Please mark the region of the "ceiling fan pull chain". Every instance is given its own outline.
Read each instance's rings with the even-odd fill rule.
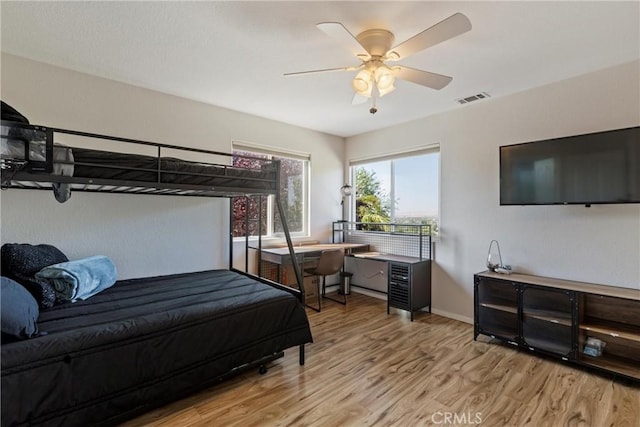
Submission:
[[[371,97],[372,101],[372,106],[369,111],[372,115],[376,113],[378,110],[376,106],[377,93],[377,89],[374,87],[372,91]]]

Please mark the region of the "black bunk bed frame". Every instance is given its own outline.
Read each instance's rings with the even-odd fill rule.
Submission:
[[[222,185],[175,183],[163,181],[163,174],[186,175],[195,175],[206,178],[226,177],[229,170],[238,169],[230,164],[197,163],[218,167],[214,174],[168,170],[163,169],[163,151],[170,150],[183,153],[199,153],[203,155],[218,156],[228,159],[231,164],[234,157],[263,162],[267,161],[262,158],[235,155],[229,153],[160,143],[72,130],[40,126],[2,120],[0,123],[3,130],[0,139],[7,141],[16,140],[24,143],[25,149],[23,158],[15,158],[4,154],[0,155],[1,185],[2,190],[11,188],[37,190],[51,190],[54,184],[68,184],[72,191],[111,193],[233,198],[234,197],[245,197],[245,203],[250,196],[259,196],[259,219],[262,214],[263,205],[262,196],[275,195],[274,199],[281,221],[283,232],[291,258],[298,288],[292,288],[248,272],[249,235],[245,232],[245,271],[233,267],[233,204],[230,199],[229,270],[233,271],[293,294],[305,306],[305,293],[301,269],[295,253],[282,203],[278,196],[280,192],[280,160],[267,160],[274,171],[272,179],[244,177],[238,179],[243,180],[263,181],[270,185],[245,187],[241,185]],[[60,160],[53,161],[54,143],[56,134],[122,143],[130,147],[156,147],[155,167],[116,166]],[[115,168],[135,172],[156,174],[157,179],[150,181],[60,175],[53,173],[53,163],[82,165],[90,167]],[[41,161],[30,159],[29,147],[31,141],[27,138],[6,134],[6,130],[17,128],[38,133],[45,144],[45,160]],[[305,344],[300,344],[299,349],[299,364],[305,365]],[[262,253],[261,221],[258,221],[258,254]],[[249,215],[245,215],[245,230],[249,230]]]
[[[162,181],[162,174],[187,175],[197,175],[206,179],[209,174],[198,172],[187,172],[163,169],[163,150],[173,150],[186,153],[197,153],[231,159],[237,157],[252,161],[265,162],[263,158],[236,155],[224,152],[194,148],[72,130],[31,125],[2,120],[2,129],[20,128],[40,133],[45,145],[46,161],[30,160],[29,139],[7,135],[3,132],[0,137],[5,140],[17,139],[25,143],[24,159],[11,158],[3,154],[0,158],[0,168],[2,172],[2,189],[15,188],[33,190],[51,190],[53,184],[69,184],[71,191],[97,192],[102,193],[145,194],[202,197],[221,197],[226,198],[260,196],[259,210],[261,215],[263,207],[262,197],[272,195],[278,196],[280,185],[280,160],[267,160],[274,171],[274,178],[259,178],[243,177],[242,180],[262,181],[268,185],[248,188],[243,186],[178,183]],[[154,168],[131,166],[108,166],[92,163],[79,163],[89,167],[125,169],[132,172],[153,173],[157,178],[153,181],[143,181],[127,179],[100,178],[57,175],[53,173],[53,154],[55,134],[63,134],[148,147],[155,147],[156,152]],[[275,197],[275,204],[281,219],[283,233],[290,253],[296,278],[298,290],[248,272],[248,256],[245,256],[245,271],[233,267],[233,234],[229,232],[229,269],[250,276],[296,295],[304,304],[304,291],[302,271],[294,252],[291,236],[280,197]],[[219,167],[223,172],[216,171],[212,178],[226,176],[228,171],[237,168],[227,164],[205,164]],[[262,247],[262,223],[258,220],[258,255]],[[245,255],[248,255],[249,237],[245,232]],[[230,227],[233,223],[233,206],[231,203],[229,215]],[[64,164],[78,164],[78,162],[63,160],[54,162]],[[249,229],[249,215],[245,215],[245,230]]]

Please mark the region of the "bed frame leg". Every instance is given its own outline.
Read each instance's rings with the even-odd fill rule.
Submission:
[[[305,363],[305,348],[304,344],[303,344],[299,346],[299,363],[302,367]]]

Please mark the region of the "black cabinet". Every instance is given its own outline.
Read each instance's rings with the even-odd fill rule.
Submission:
[[[417,260],[407,257],[402,257],[396,256],[389,260],[388,267],[388,283],[387,314],[389,314],[389,308],[392,307],[404,310],[409,311],[413,322],[414,312],[428,306],[431,312],[431,264],[430,260]],[[405,259],[405,262],[400,260]]]
[[[521,288],[522,296],[522,344],[530,349],[546,352],[566,358],[573,357],[576,329],[573,322],[575,306],[575,292],[551,289],[523,284]]]
[[[490,336],[529,351],[544,353],[568,361],[588,366],[636,380],[640,380],[640,294],[639,290],[519,274],[505,275],[489,272],[474,274],[474,340],[481,334]]]
[[[474,284],[475,292],[475,302],[476,306],[475,315],[475,336],[481,333],[496,338],[500,338],[512,344],[518,345],[519,339],[519,315],[520,297],[518,285],[509,281],[486,279],[476,279]]]

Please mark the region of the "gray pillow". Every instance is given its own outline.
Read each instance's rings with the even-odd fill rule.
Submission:
[[[38,303],[28,290],[18,283],[6,277],[0,277],[0,323],[3,340],[5,342],[7,337],[12,338],[24,339],[33,337],[38,334],[37,321],[39,314]]]

